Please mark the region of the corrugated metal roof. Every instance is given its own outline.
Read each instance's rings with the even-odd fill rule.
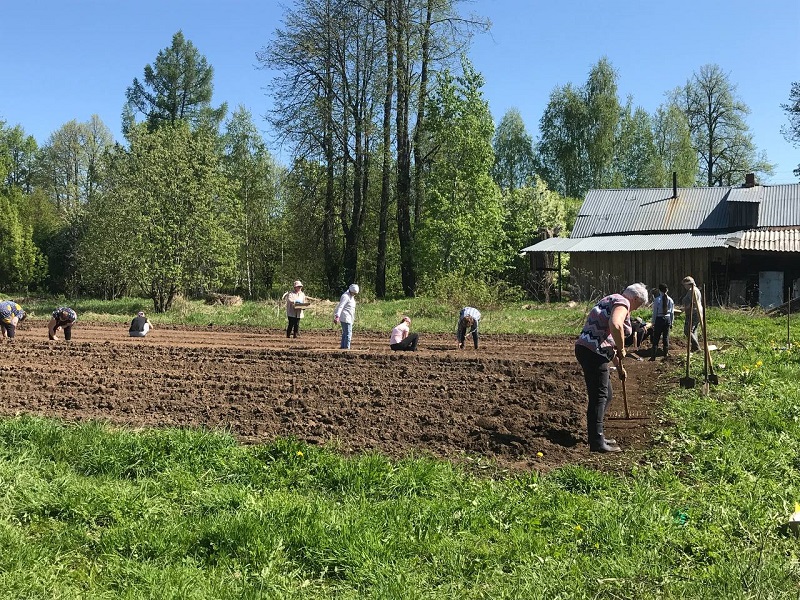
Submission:
[[[742,250],[751,250],[785,252],[800,252],[800,229],[788,229],[776,230],[749,230],[732,234],[731,239],[731,245]]]
[[[762,186],[763,194],[759,210],[758,227],[795,227],[800,226],[800,184],[784,184],[786,185]]]
[[[672,198],[672,188],[589,190],[582,206],[571,235],[579,238],[608,234],[649,231],[721,230],[727,227],[727,212],[724,201],[730,188],[709,187],[703,188],[679,188],[677,198]]]
[[[753,202],[759,204],[758,227],[800,227],[800,184],[785,184],[771,186],[739,187],[714,187],[678,188],[678,198],[672,198],[672,188],[616,189],[589,190],[581,208],[571,235],[572,238],[584,238],[599,235],[651,232],[723,231],[729,228],[727,202]]]
[[[604,236],[598,236],[590,238],[551,238],[525,248],[521,252],[615,252],[665,250],[723,247],[730,245],[729,240],[732,236],[740,236],[745,232],[737,232],[733,234],[720,234],[704,235],[687,233]]]

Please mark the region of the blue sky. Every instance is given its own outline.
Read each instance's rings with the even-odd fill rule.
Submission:
[[[752,109],[747,120],[757,145],[777,167],[771,183],[794,182],[792,171],[800,162],[800,151],[785,141],[779,130],[788,121],[780,105],[787,102],[792,81],[800,81],[800,2],[796,0],[705,2],[678,0],[669,3],[629,0],[602,2],[563,0],[475,0],[462,3],[462,12],[486,16],[494,23],[491,32],[475,38],[469,57],[486,79],[484,91],[496,123],[510,107],[519,109],[530,135],[538,136],[538,123],[553,88],[567,83],[584,84],[590,68],[605,55],[619,73],[619,94],[623,101],[629,96],[651,114],[664,100],[664,93],[684,83],[703,64],[716,63],[728,72],[740,98]],[[257,68],[256,52],[267,45],[282,17],[281,2],[270,0],[140,0],[134,3],[111,0],[39,0],[24,2],[0,0],[4,25],[0,41],[0,118],[12,125],[19,124],[41,144],[54,131],[72,119],[84,122],[97,113],[119,140],[120,116],[126,88],[171,40],[180,28],[215,68],[215,105],[227,100],[231,110],[241,104],[250,110],[268,141],[272,137],[263,116],[271,106],[266,90],[272,74]],[[279,158],[286,158],[278,148],[270,147]]]

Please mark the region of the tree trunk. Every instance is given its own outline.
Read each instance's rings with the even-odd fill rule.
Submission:
[[[392,14],[393,15],[392,0],[385,0],[384,15],[386,42],[386,84],[383,111],[383,141],[382,166],[378,241],[376,267],[375,294],[378,298],[383,299],[386,295],[386,264],[388,229],[388,217],[390,198],[390,176],[392,163],[391,144],[391,120],[392,102],[394,91],[393,81],[394,77],[394,42]]]

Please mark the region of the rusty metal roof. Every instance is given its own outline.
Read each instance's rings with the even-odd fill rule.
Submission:
[[[731,245],[730,241],[731,236],[744,234],[736,231],[736,234],[695,234],[687,233],[602,236],[587,238],[550,238],[531,246],[525,248],[520,252],[618,252],[708,248],[725,247]]]
[[[673,198],[673,188],[611,189],[597,189],[588,191],[570,237],[583,238],[600,235],[652,232],[720,232],[731,229],[728,219],[728,202],[746,202],[759,203],[757,227],[788,227],[800,226],[800,184],[786,184],[772,186],[679,188],[677,198]]]
[[[744,231],[731,235],[730,241],[732,246],[742,250],[774,251],[779,252],[800,252],[800,229],[771,229],[769,230],[750,230]]]

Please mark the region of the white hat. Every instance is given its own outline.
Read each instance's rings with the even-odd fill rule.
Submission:
[[[348,289],[349,292],[353,294],[358,294],[360,290],[359,286],[356,284],[351,284]]]
[[[299,280],[295,280],[293,284],[293,287],[303,287],[303,285],[301,281]]]

